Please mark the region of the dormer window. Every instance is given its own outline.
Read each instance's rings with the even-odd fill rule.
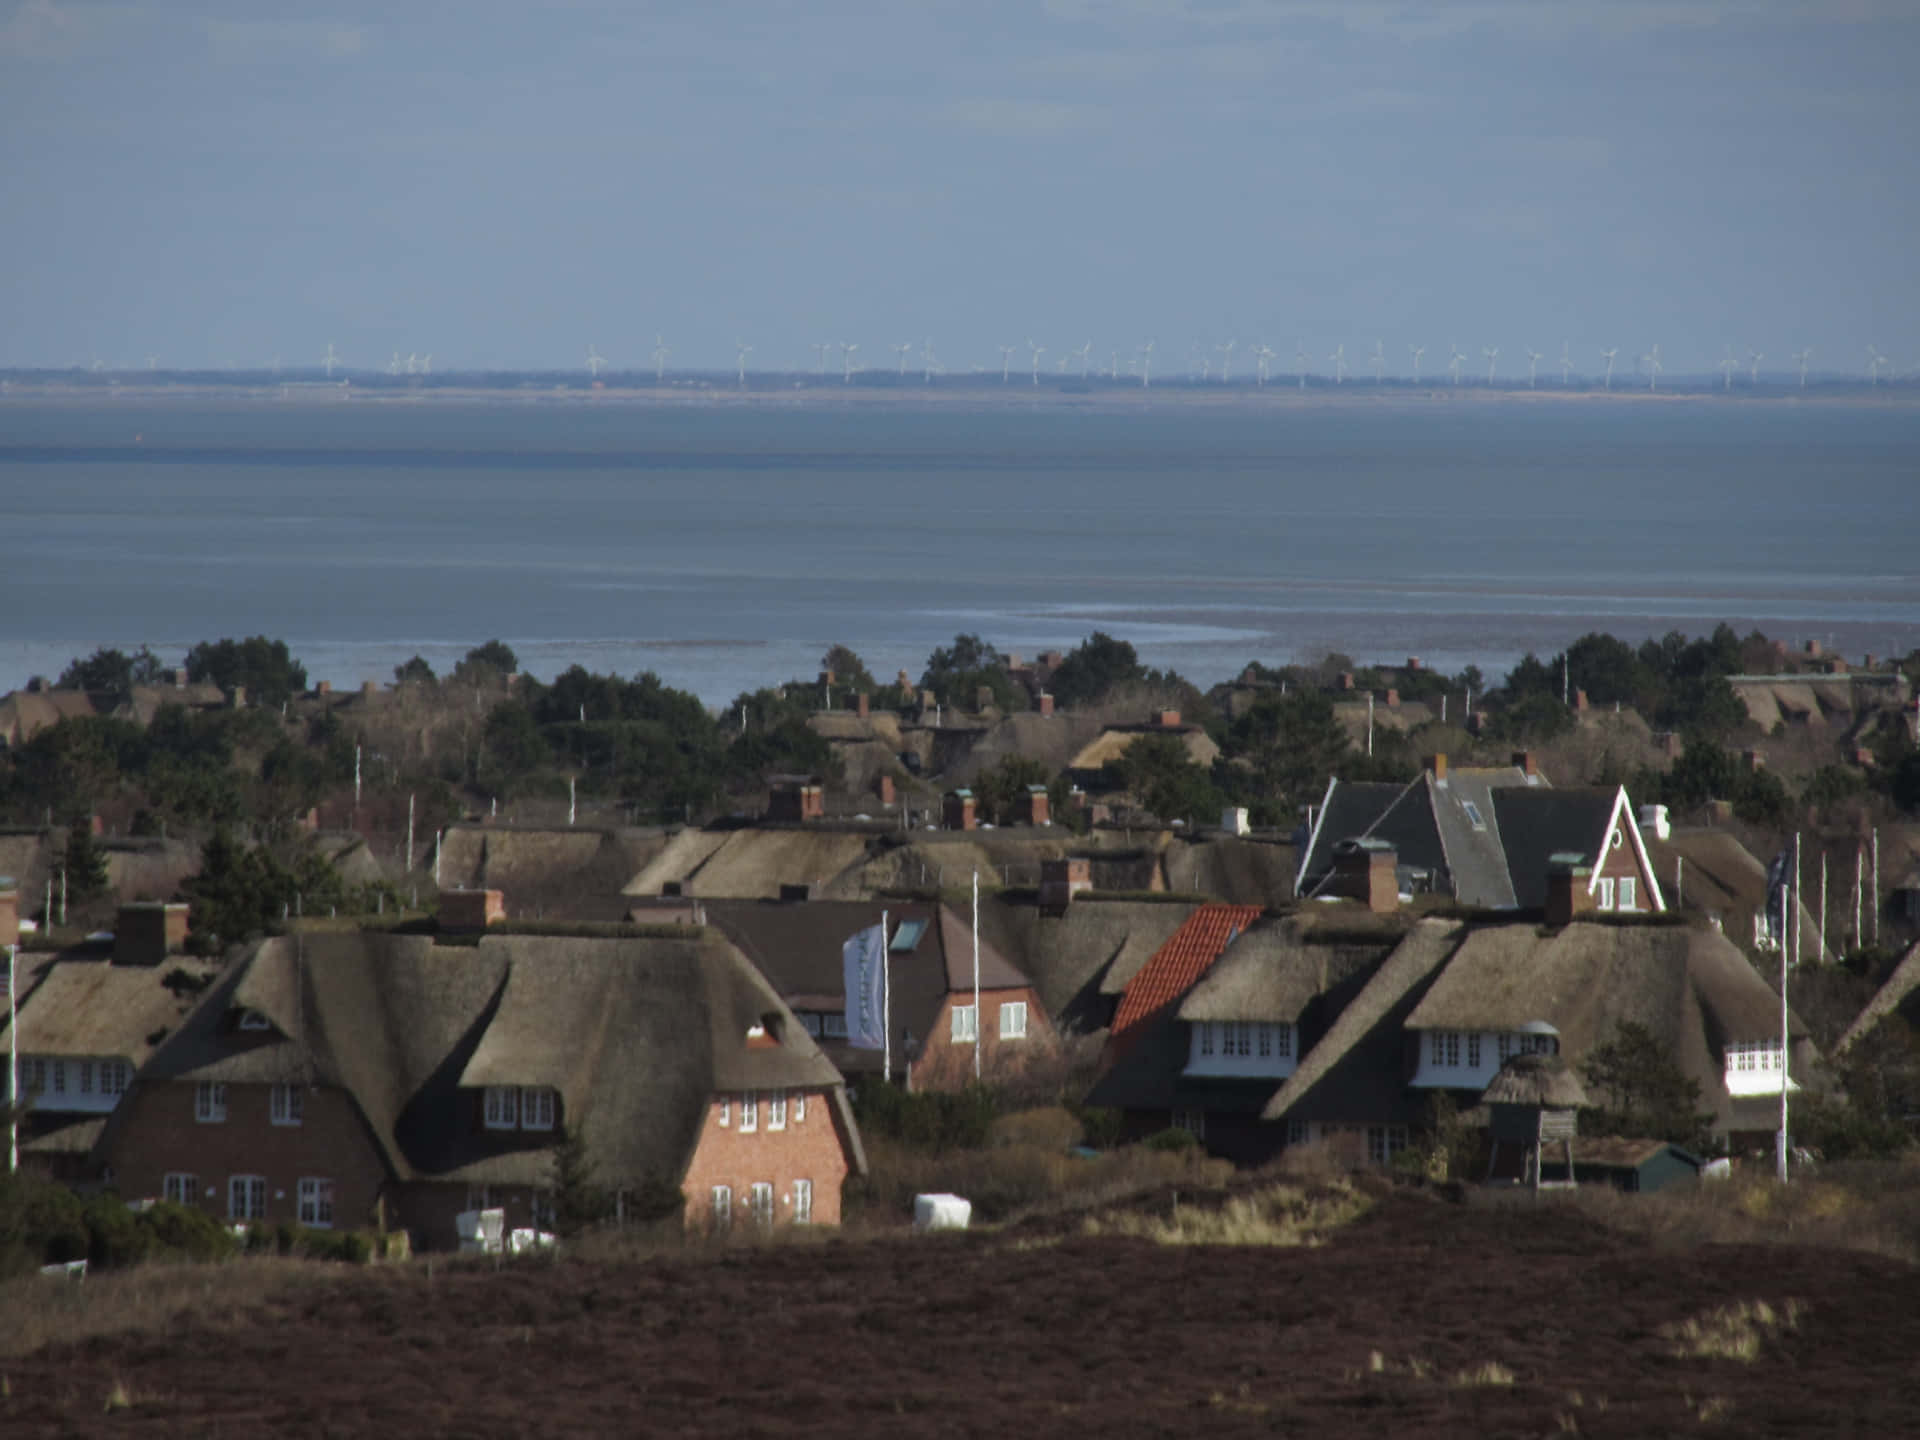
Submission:
[[[265,1015],[255,1009],[247,1008],[240,1012],[237,1028],[243,1031],[267,1031],[272,1028],[271,1023]]]
[[[484,1125],[489,1130],[516,1130],[550,1132],[557,1127],[557,1091],[551,1087],[488,1086],[485,1091],[484,1104]]]

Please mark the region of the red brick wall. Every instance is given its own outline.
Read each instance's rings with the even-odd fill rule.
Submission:
[[[267,1183],[266,1224],[298,1223],[298,1181],[305,1176],[334,1181],[334,1229],[364,1228],[375,1224],[376,1204],[386,1178],[385,1167],[347,1093],[329,1088],[305,1088],[302,1125],[278,1126],[271,1122],[270,1085],[227,1085],[227,1119],[220,1124],[195,1121],[196,1085],[191,1080],[138,1084],[123,1102],[115,1137],[104,1160],[113,1168],[115,1189],[126,1199],[162,1197],[165,1174],[179,1172],[197,1176],[200,1208],[224,1222],[228,1215],[228,1177],[239,1174],[264,1176]]]
[[[775,1192],[775,1224],[791,1224],[793,1180],[810,1179],[813,1188],[812,1224],[838,1225],[841,1217],[841,1188],[849,1167],[849,1147],[826,1090],[806,1090],[805,1119],[796,1119],[795,1099],[803,1092],[789,1091],[786,1129],[768,1130],[768,1101],[775,1092],[758,1093],[758,1122],[755,1131],[743,1133],[740,1128],[741,1095],[715,1096],[709,1103],[706,1119],[681,1188],[686,1198],[685,1218],[689,1228],[706,1229],[712,1219],[712,1187],[724,1184],[732,1189],[732,1219],[736,1227],[749,1223],[750,1186],[755,1183],[771,1183]],[[720,1123],[724,1105],[727,1124]]]
[[[1617,880],[1623,877],[1636,879],[1635,910],[1650,913],[1653,909],[1652,894],[1647,875],[1640,867],[1631,836],[1624,834],[1624,821],[1622,845],[1609,848],[1604,861],[1597,867],[1600,877]]]
[[[987,1075],[994,1073],[996,1062],[1014,1061],[1033,1048],[1046,1048],[1054,1035],[1037,993],[1029,987],[1002,989],[981,989],[980,1001],[984,1022],[980,1030],[985,1042],[981,1066]],[[916,1088],[945,1090],[962,1088],[972,1082],[973,1043],[952,1041],[952,1006],[972,1004],[972,992],[951,994],[942,1002],[912,1070],[912,1085]],[[998,1034],[999,1004],[1024,1000],[1028,1007],[1026,1037],[1017,1041],[1000,1041]]]

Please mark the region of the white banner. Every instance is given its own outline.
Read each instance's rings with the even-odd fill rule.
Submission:
[[[843,945],[843,970],[847,1043],[851,1048],[884,1049],[885,980],[886,936],[883,926],[877,924],[850,937]]]

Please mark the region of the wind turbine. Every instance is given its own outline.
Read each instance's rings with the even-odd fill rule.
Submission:
[[[656,334],[656,345],[652,356],[656,365],[656,383],[663,383],[665,362],[670,354],[670,349],[666,344],[663,336]]]
[[[399,376],[402,364],[398,350],[393,352],[388,368],[388,373],[392,376]]]
[[[930,384],[935,365],[935,360],[932,341],[929,336],[924,342],[923,357],[924,369],[923,384]]]
[[[843,353],[843,384],[850,384],[851,377],[854,372],[853,357],[861,347],[857,342],[842,342],[841,346]]]
[[[1800,388],[1805,389],[1808,365],[1812,351],[1809,346],[1796,353],[1793,357],[1798,364],[1800,381]]]
[[[1031,352],[1032,372],[1032,386],[1037,389],[1040,356],[1046,352],[1046,347],[1038,346],[1030,339],[1026,342]]]
[[[1868,370],[1870,385],[1877,386],[1879,373],[1882,368],[1890,364],[1888,358],[1879,352],[1874,345],[1868,344],[1867,349],[1870,358]]]
[[[737,383],[739,388],[744,389],[746,357],[753,352],[755,347],[744,342],[736,342],[737,356]]]
[[[1384,360],[1384,343],[1377,340],[1372,362],[1377,386],[1383,382]]]
[[[1342,383],[1344,368],[1344,342],[1337,346],[1330,360],[1334,370],[1335,382],[1337,386]]]
[[[1299,387],[1303,392],[1307,387],[1307,380],[1309,364],[1309,357],[1304,345],[1299,345],[1296,352],[1297,369],[1299,382]]]
[[[1142,366],[1141,371],[1143,388],[1150,388],[1151,357],[1157,342],[1150,340],[1141,346]]]
[[[587,348],[587,356],[586,365],[592,377],[597,379],[605,363],[604,358],[599,355],[595,346],[591,344]]]
[[[1663,368],[1660,356],[1660,347],[1657,341],[1652,347],[1649,357],[1649,391],[1657,390],[1657,379]]]
[[[1003,345],[998,347],[1003,358],[1003,386],[1007,384],[1010,371],[1010,359],[1011,355],[1017,347]]]
[[[415,375],[419,373],[417,352],[410,352],[406,362],[405,370],[408,375]]]
[[[1483,347],[1483,353],[1488,362],[1488,378],[1487,382],[1490,387],[1494,384],[1495,366],[1499,352],[1498,347]]]
[[[1563,388],[1567,388],[1570,383],[1570,369],[1569,342],[1563,340],[1563,351],[1561,359],[1561,363],[1563,374]]]
[[[913,347],[913,342],[905,342],[892,345],[891,348],[896,352],[898,361],[897,375],[904,376],[907,358]]]
[[[1271,362],[1277,353],[1262,342],[1255,351],[1258,363],[1257,367],[1258,383],[1263,388],[1270,375]]]
[[[1757,388],[1757,378],[1758,364],[1765,358],[1764,353],[1756,350],[1749,350],[1750,384]]]
[[[1089,338],[1077,352],[1081,361],[1081,377],[1083,381],[1088,377],[1089,366],[1092,343]]]
[[[1419,366],[1426,347],[1422,346],[1415,346],[1410,344],[1408,348],[1412,359],[1412,371],[1413,383],[1417,386],[1419,382]]]
[[[1537,364],[1542,357],[1541,353],[1533,351],[1528,346],[1526,353],[1529,360],[1529,389],[1535,388]]]
[[[1603,386],[1605,390],[1610,391],[1610,379],[1617,351],[1617,347],[1606,349],[1600,352],[1606,364]]]
[[[1237,343],[1233,338],[1223,344],[1213,347],[1222,352],[1221,383],[1225,384],[1230,383],[1230,367],[1232,355]]]
[[[326,377],[331,380],[334,370],[339,361],[333,344],[330,342],[323,357],[323,365]],[[149,370],[154,368],[155,357],[149,356]]]
[[[1450,342],[1450,355],[1448,365],[1452,385],[1457,387],[1460,381],[1460,369],[1466,358],[1465,353],[1458,350],[1454,343]]]
[[[147,367],[150,373],[157,370],[157,356],[150,353],[147,357]],[[333,359],[329,352],[327,374],[330,379]],[[333,348],[329,345],[329,351]]]
[[[1730,346],[1726,346],[1723,352],[1723,358],[1719,365],[1723,372],[1724,380],[1723,391],[1730,392],[1731,384],[1731,376],[1738,363],[1733,359]]]
[[[1110,355],[1109,381],[1117,381],[1118,373],[1118,349],[1112,349]]]

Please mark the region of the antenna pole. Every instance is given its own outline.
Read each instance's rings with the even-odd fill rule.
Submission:
[[[883,1075],[886,1083],[891,1084],[890,964],[890,936],[887,911],[883,910],[881,920],[882,976]]]
[[[1824,959],[1828,952],[1828,867],[1826,850],[1823,845],[1821,857],[1819,931],[1821,958]]]
[[[1872,943],[1877,947],[1879,940],[1878,845],[1878,831],[1876,825],[1871,832],[1871,886],[1870,891]]]
[[[8,964],[7,987],[9,1017],[9,1077],[7,1094],[9,1109],[9,1173],[18,1172],[18,1119],[20,1110],[17,1023],[17,943],[7,946]]]

